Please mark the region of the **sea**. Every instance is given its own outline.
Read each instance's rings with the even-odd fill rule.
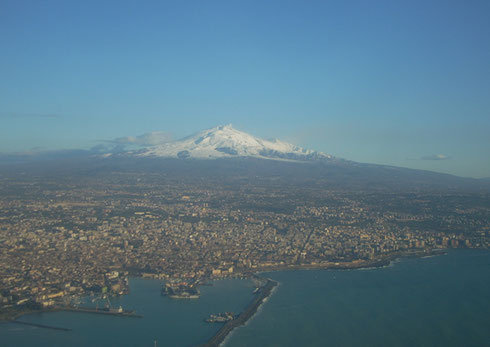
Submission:
[[[356,270],[298,270],[271,272],[260,274],[280,282],[272,294],[246,324],[232,331],[222,345],[226,347],[261,346],[490,346],[490,250],[451,250],[445,255],[422,258],[408,258],[397,260],[388,267]],[[204,343],[219,329],[220,325],[205,323],[204,319],[211,314],[225,311],[239,313],[253,298],[254,282],[243,279],[230,279],[213,281],[211,286],[202,286],[200,300],[173,300],[160,295],[162,281],[137,278],[132,278],[130,282],[131,294],[110,300],[113,306],[134,310],[144,318],[122,317],[70,312],[59,312],[32,314],[21,317],[22,321],[71,329],[71,331],[61,331],[10,323],[0,323],[0,346],[194,346]]]

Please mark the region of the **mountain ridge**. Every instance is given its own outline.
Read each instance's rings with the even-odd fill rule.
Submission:
[[[30,172],[42,176],[51,176],[76,175],[80,177],[120,172],[157,175],[168,178],[174,176],[180,179],[199,180],[208,180],[214,184],[235,179],[247,179],[251,181],[266,179],[269,185],[278,182],[303,186],[327,186],[333,189],[363,190],[455,190],[490,191],[490,180],[459,177],[454,175],[422,170],[386,165],[355,162],[297,146],[278,140],[265,140],[235,129],[230,124],[205,130],[175,141],[170,141],[170,136],[162,132],[156,132],[135,137],[127,137],[105,142],[113,143],[114,147],[97,146],[89,150],[65,150],[7,154],[0,153],[0,178],[9,176],[18,177]]]

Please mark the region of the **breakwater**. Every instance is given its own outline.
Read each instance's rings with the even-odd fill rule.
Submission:
[[[15,320],[13,320],[9,322],[17,324],[32,326],[47,329],[65,331],[70,331],[73,329],[58,327],[47,325],[40,324],[27,322]]]
[[[62,306],[61,306],[57,306],[46,310],[43,312],[49,312],[64,311],[84,313],[97,314],[127,317],[142,318],[143,316],[136,314],[132,311],[106,310],[89,307]],[[47,329],[63,331],[71,331],[72,329],[41,324],[22,321],[12,319],[7,322],[24,325]]]
[[[216,347],[220,345],[224,340],[229,333],[235,328],[239,326],[244,325],[254,314],[266,298],[269,297],[273,289],[278,283],[275,281],[268,279],[267,278],[267,282],[259,289],[256,296],[239,316],[223,325],[218,331],[209,341],[199,347]]]

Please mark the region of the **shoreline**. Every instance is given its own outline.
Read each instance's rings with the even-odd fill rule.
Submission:
[[[447,254],[448,249],[433,249],[429,250],[405,251],[387,255],[382,258],[365,261],[361,260],[356,260],[344,263],[338,262],[333,262],[310,264],[290,264],[266,266],[260,267],[241,273],[245,276],[255,276],[263,280],[265,279],[255,275],[265,272],[283,271],[292,270],[346,270],[369,269],[375,269],[389,266],[394,260],[405,258],[420,258]],[[15,321],[22,316],[37,313],[44,313],[62,311],[59,307],[51,307],[42,309],[28,310],[6,313],[0,316],[0,323],[4,322],[6,323]]]
[[[444,255],[447,254],[448,249],[432,249],[434,250],[412,251],[406,251],[387,255],[381,259],[367,260],[356,260],[344,263],[340,262],[330,262],[310,264],[290,264],[266,266],[255,269],[251,273],[258,273],[279,271],[296,270],[347,270],[370,269],[376,269],[389,266],[391,263],[399,259],[410,258],[421,258]]]
[[[383,259],[379,259],[365,262],[360,261],[355,263],[350,262],[345,264],[339,263],[329,264],[298,265],[260,268],[250,274],[250,277],[254,277],[260,281],[267,280],[266,284],[260,287],[259,297],[253,300],[237,318],[226,323],[204,344],[196,345],[199,347],[219,347],[234,329],[240,326],[245,325],[250,318],[254,315],[267,298],[271,295],[273,290],[279,283],[271,279],[260,277],[257,273],[293,270],[348,270],[371,269],[378,269],[388,266],[398,259],[409,258],[420,258],[444,255],[448,253],[446,249],[432,249],[434,250],[414,251],[404,252],[390,255]]]

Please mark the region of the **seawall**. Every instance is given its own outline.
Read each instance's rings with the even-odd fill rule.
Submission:
[[[200,347],[216,347],[220,345],[224,340],[229,333],[235,328],[239,326],[243,325],[252,317],[263,302],[271,293],[273,289],[278,283],[275,281],[268,279],[264,286],[262,286],[256,296],[245,309],[236,319],[229,321],[223,325],[213,337],[204,344],[200,345]]]

